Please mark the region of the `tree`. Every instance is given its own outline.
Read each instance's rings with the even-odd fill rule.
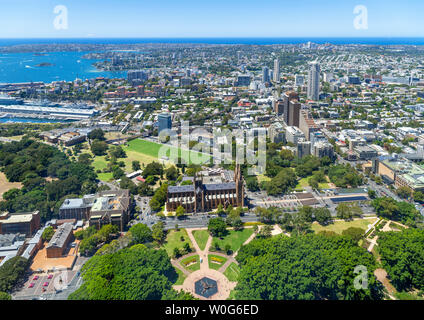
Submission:
[[[178,171],[175,166],[172,166],[165,170],[165,175],[167,179],[167,180],[174,181],[178,178]]]
[[[161,176],[163,173],[163,165],[157,162],[152,162],[147,165],[143,171],[143,177],[146,178],[149,176],[154,176],[156,175]]]
[[[105,155],[107,150],[108,150],[108,146],[106,142],[98,140],[94,140],[91,144],[91,150],[93,154],[97,156],[101,156]]]
[[[208,227],[208,231],[210,232],[212,236],[217,237],[221,237],[225,236],[227,232],[226,225],[225,221],[221,218],[220,217],[216,218],[213,218],[209,220]]]
[[[347,236],[354,240],[356,242],[357,242],[362,238],[364,237],[365,230],[361,229],[362,228],[351,227],[349,229],[343,230],[342,235]]]
[[[424,193],[420,191],[417,191],[413,193],[413,197],[414,201],[421,203],[424,203]]]
[[[126,158],[126,154],[122,147],[123,146],[112,146],[109,151],[109,154],[111,158],[119,159],[120,158]]]
[[[424,248],[422,244],[424,243],[424,230],[410,228],[397,232],[385,232],[379,235],[378,242],[378,251],[381,256],[382,265],[389,275],[392,283],[398,291],[418,289],[419,290],[424,290]]]
[[[192,249],[191,248],[188,242],[185,242],[183,246],[184,251],[187,253],[191,252]]]
[[[347,220],[351,220],[353,217],[353,213],[350,206],[346,203],[340,203],[337,207],[336,209],[337,215],[338,218]]]
[[[249,191],[254,192],[258,191],[260,190],[258,181],[256,176],[252,177],[248,177],[246,180],[246,185]]]
[[[172,285],[177,280],[178,276],[169,259],[165,250],[158,250],[146,248],[142,243],[128,248],[122,249],[110,254],[98,255],[95,256],[85,263],[81,271],[81,275],[84,281],[80,287],[68,297],[69,300],[158,300],[170,297],[177,299],[189,299],[188,295],[179,293],[172,289]]]
[[[129,230],[132,236],[133,242],[135,244],[143,244],[149,242],[153,240],[152,233],[152,231],[147,225],[140,223],[133,225]]]
[[[410,188],[406,187],[401,187],[396,190],[396,193],[400,198],[405,199],[409,199],[407,198],[411,197],[411,192]]]
[[[266,225],[262,227],[258,234],[258,237],[261,238],[267,238],[271,237],[273,228],[271,225]]]
[[[15,285],[22,279],[30,264],[26,258],[20,256],[16,256],[6,261],[0,268],[0,292],[10,292]]]
[[[155,241],[160,244],[161,244],[165,241],[166,235],[166,233],[164,229],[164,223],[161,221],[158,222],[152,226],[152,236]]]
[[[370,198],[371,199],[377,198],[376,197],[376,191],[371,189],[368,190],[368,195]]]
[[[3,300],[12,300],[12,299],[11,295],[5,292],[0,292],[0,301]]]
[[[183,208],[180,204],[176,210],[176,216],[177,218],[181,218],[181,217],[185,216],[186,212],[184,208],[184,206]]]
[[[132,160],[132,169],[135,171],[137,171],[141,169],[140,162],[138,160],[134,160],[133,162]]]
[[[319,224],[323,225],[327,225],[332,219],[332,217],[329,209],[325,208],[316,208],[315,210],[314,208],[314,213],[315,219]]]
[[[78,160],[80,162],[87,165],[90,165],[92,161],[92,158],[90,154],[86,153],[83,153],[79,155]]]
[[[310,223],[313,222],[313,215],[314,209],[310,206],[302,206],[299,210],[299,215],[301,215],[305,221],[310,222]]]
[[[417,222],[422,222],[422,217],[419,212],[413,204],[403,201],[399,202],[389,197],[384,197],[382,198],[377,198],[372,201],[372,205],[375,209],[378,216],[390,219],[396,221],[398,221],[409,226],[416,226]]]
[[[113,170],[112,175],[113,173],[113,178],[116,180],[120,179],[121,177],[125,176],[125,172],[120,168],[119,167],[115,167]]]
[[[377,268],[375,258],[364,249],[359,247],[349,238],[340,236],[325,237],[321,235],[309,234],[303,236],[289,237],[282,235],[264,239],[255,239],[246,246],[242,246],[236,258],[240,264],[241,270],[235,290],[237,300],[253,300],[257,299],[272,300],[366,300],[383,298],[382,288],[372,272]],[[368,281],[368,286],[364,289],[355,289],[354,282],[357,275],[353,272],[358,265],[366,266]]]
[[[43,241],[48,241],[46,242],[50,241],[53,236],[55,232],[52,226],[49,226],[45,228],[42,234],[42,237]]]
[[[87,136],[90,140],[97,140],[101,141],[105,140],[105,138],[103,130],[99,128],[100,129],[95,129],[90,132]]]
[[[174,247],[173,252],[173,257],[175,258],[179,258],[181,255],[180,249],[176,247]]]

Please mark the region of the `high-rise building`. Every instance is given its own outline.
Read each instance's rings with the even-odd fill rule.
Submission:
[[[241,86],[246,87],[250,85],[251,81],[251,77],[248,75],[238,75],[236,80],[235,82],[235,86]]]
[[[264,83],[268,83],[270,82],[269,71],[268,67],[264,66],[266,67],[263,67],[262,72],[262,82]]]
[[[298,104],[299,95],[294,91],[287,91],[289,92],[285,92],[283,96],[283,116],[284,122],[288,125],[289,125],[290,113],[290,102],[293,101],[297,102]],[[293,106],[292,109],[293,111],[297,110],[297,106]],[[298,105],[300,111],[300,104],[299,106]]]
[[[135,81],[139,82],[143,82],[147,80],[148,78],[148,74],[141,70],[129,70],[127,74],[127,79],[129,82],[133,82]]]
[[[292,126],[287,126],[286,129],[286,133],[285,138],[286,136],[286,141],[292,143],[297,147],[298,141],[305,141],[305,136],[301,130],[296,127]]]
[[[319,128],[316,124],[309,111],[307,110],[300,110],[299,117],[299,129],[304,133],[307,140],[310,140],[310,136],[312,132],[315,132],[319,130]]]
[[[274,112],[279,116],[283,115],[284,113],[284,101],[280,99],[273,101],[274,108]]]
[[[310,65],[308,80],[308,86],[307,95],[308,99],[315,101],[319,101],[320,81],[320,67],[318,63],[319,62],[312,62]]]
[[[170,114],[168,113],[163,113],[158,115],[158,137],[162,131],[166,129],[171,129],[172,127],[172,119]]]
[[[280,62],[278,58],[274,60],[274,64],[273,79],[274,82],[279,83],[280,81]]]
[[[299,127],[299,120],[301,105],[298,101],[299,100],[292,100],[289,102],[288,113],[288,120],[287,124],[288,126],[292,126]]]
[[[304,76],[302,75],[295,75],[295,86],[303,86],[304,84]]]
[[[297,156],[300,158],[302,158],[311,154],[311,143],[310,141],[300,140],[297,145]]]

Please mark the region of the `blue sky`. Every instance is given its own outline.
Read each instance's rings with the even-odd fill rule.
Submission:
[[[228,37],[424,37],[424,0],[216,0],[212,1],[200,0],[58,0],[0,0],[0,38],[39,38],[50,37],[54,38],[95,37]],[[68,9],[68,30],[56,30],[53,25],[55,15],[53,11],[56,5],[65,5]],[[353,10],[356,5],[365,5],[368,10],[368,30],[356,30],[353,23],[355,16]]]

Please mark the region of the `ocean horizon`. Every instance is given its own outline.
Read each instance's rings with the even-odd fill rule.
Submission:
[[[104,38],[101,37],[97,38],[0,38],[0,46],[9,46],[33,44],[129,44],[160,43],[171,43],[176,44],[180,43],[191,44],[222,44],[245,45],[301,44],[310,41],[319,44],[323,44],[328,43],[336,45],[351,44],[378,45],[424,45],[424,37],[178,37],[172,38],[168,37],[136,38]]]

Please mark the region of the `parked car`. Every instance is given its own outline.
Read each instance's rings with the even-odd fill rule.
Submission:
[[[43,287],[45,287],[49,285],[49,282],[44,282],[43,285]]]
[[[31,284],[27,287],[29,288],[33,288],[35,284],[33,283],[29,283]]]
[[[53,277],[52,273],[51,275],[50,273],[47,278],[48,279],[52,279]]]
[[[35,277],[34,275],[33,281],[35,281],[39,279],[39,277],[37,274]]]

